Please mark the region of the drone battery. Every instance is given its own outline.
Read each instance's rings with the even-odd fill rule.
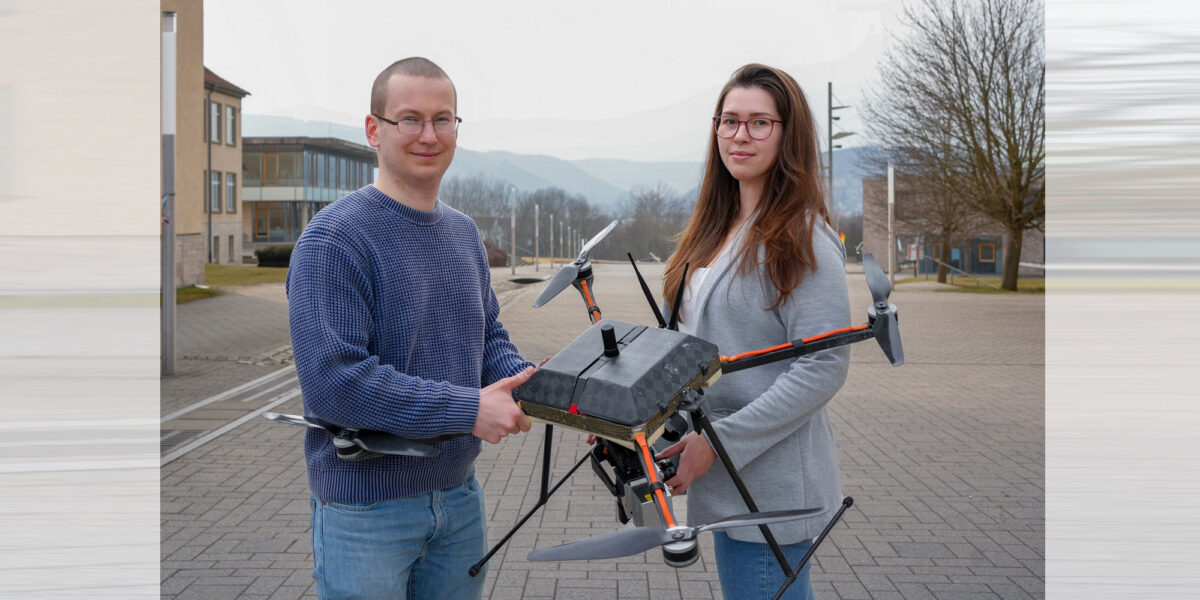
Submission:
[[[521,407],[531,418],[580,430],[632,447],[635,433],[645,433],[650,444],[660,435],[667,419],[677,411],[683,392],[709,384],[720,375],[720,361],[717,346],[702,339],[675,331],[636,325],[604,319],[595,324],[543,365],[517,392]],[[612,328],[618,351],[615,356],[607,356],[602,331],[607,326]]]

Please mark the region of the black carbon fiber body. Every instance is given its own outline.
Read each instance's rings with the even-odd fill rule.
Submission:
[[[522,407],[529,416],[614,439],[631,440],[637,431],[653,432],[676,410],[683,390],[698,388],[715,375],[720,366],[718,351],[714,344],[693,336],[675,331],[636,325],[606,319],[595,324],[543,365],[517,393]],[[620,354],[612,358],[605,357],[600,328],[606,325],[613,326]]]

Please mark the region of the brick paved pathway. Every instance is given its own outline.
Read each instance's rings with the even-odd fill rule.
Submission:
[[[872,341],[854,346],[850,379],[831,406],[846,492],[857,501],[817,554],[812,580],[821,599],[1044,598],[1044,540],[1043,297],[937,293],[928,284],[905,284],[891,295],[899,309],[907,364],[892,369]],[[313,598],[306,484],[301,447],[302,430],[255,419],[162,467],[162,597],[167,598]],[[534,564],[523,559],[530,550],[617,529],[613,503],[587,468],[576,474],[491,562],[485,582],[485,598],[720,598],[708,535],[701,539],[702,560],[684,570],[666,567],[657,553],[609,561]],[[487,495],[490,539],[497,540],[537,500],[541,429],[494,446],[486,445],[476,469]],[[581,301],[570,290],[539,310],[528,307],[542,286],[514,287],[506,282],[507,268],[493,271],[502,295],[502,319],[527,358],[538,359],[557,350],[588,326]],[[597,265],[597,300],[606,317],[648,324],[652,318],[626,265]],[[164,381],[164,404],[185,405],[221,391],[228,373],[195,378],[196,397]],[[554,472],[563,474],[584,451],[583,435],[557,428]],[[852,314],[864,319],[869,297],[861,274],[850,274]],[[300,413],[298,398],[275,409]]]

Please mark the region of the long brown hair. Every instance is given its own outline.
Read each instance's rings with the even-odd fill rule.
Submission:
[[[830,222],[820,181],[822,171],[818,142],[811,112],[803,92],[794,79],[784,71],[752,62],[736,70],[720,93],[714,114],[720,114],[728,92],[735,88],[761,88],[773,98],[783,123],[777,126],[783,135],[777,160],[770,170],[755,216],[739,258],[739,273],[748,273],[757,266],[758,248],[765,249],[764,267],[779,295],[765,310],[772,310],[786,301],[789,293],[802,282],[806,272],[817,267],[812,247],[813,229],[818,221]],[[693,268],[707,265],[715,258],[739,210],[739,183],[726,168],[720,156],[715,130],[710,132],[708,155],[696,207],[684,231],[678,236],[679,244],[669,260],[664,277],[664,297],[670,307],[681,281],[684,262],[690,262],[689,279]]]

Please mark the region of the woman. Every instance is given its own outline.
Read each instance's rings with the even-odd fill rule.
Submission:
[[[696,208],[664,273],[664,298],[673,299],[680,283],[687,285],[680,311],[681,330],[716,343],[723,354],[732,355],[808,337],[850,325],[849,302],[844,272],[845,250],[831,226],[820,184],[822,170],[812,115],[800,87],[788,73],[759,64],[747,64],[735,72],[719,96],[703,181]],[[849,365],[849,347],[841,347],[722,376],[705,396],[707,411],[720,438],[761,511],[824,506],[825,514],[769,526],[794,567],[842,501],[834,437],[825,406],[844,383]],[[658,458],[681,456],[676,476],[665,483],[677,494],[687,493],[689,522],[704,523],[749,511],[706,438],[693,432],[661,453]],[[771,598],[786,578],[757,527],[742,527],[715,533],[715,556],[725,598]],[[813,598],[807,565],[785,597]],[[681,281],[685,262],[690,264],[686,283]]]

